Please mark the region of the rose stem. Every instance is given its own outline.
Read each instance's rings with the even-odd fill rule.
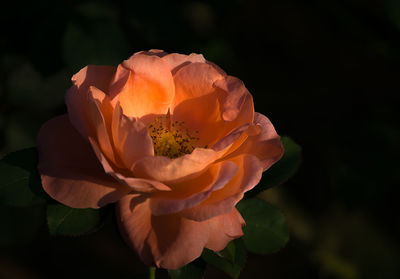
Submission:
[[[155,267],[150,267],[149,270],[149,279],[155,279],[155,275],[156,269]]]

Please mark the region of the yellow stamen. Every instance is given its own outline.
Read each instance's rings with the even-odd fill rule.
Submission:
[[[157,117],[151,125],[150,123],[148,130],[153,142],[154,149],[155,155],[160,156],[165,156],[171,158],[176,158],[181,156],[185,154],[190,154],[195,148],[194,144],[200,138],[194,137],[189,133],[188,129],[184,129],[184,122],[177,122],[179,121],[172,122],[169,109],[166,115],[167,116]],[[195,133],[198,134],[198,131]]]

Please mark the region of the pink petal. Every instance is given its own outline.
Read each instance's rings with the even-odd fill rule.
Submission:
[[[210,196],[197,206],[182,211],[181,215],[187,218],[198,221],[203,221],[219,215],[231,212],[236,204],[241,200],[245,192],[257,185],[261,178],[263,170],[261,162],[254,156],[248,155],[243,155],[230,159],[239,166],[239,170],[233,179],[228,183],[222,189],[212,192]]]
[[[197,205],[207,198],[212,192],[222,188],[234,177],[239,167],[234,162],[226,161],[214,165],[209,168],[209,170],[200,176],[182,183],[182,185],[174,185],[172,192],[157,192],[153,194],[150,200],[150,207],[153,215],[162,215],[175,213],[187,208],[190,208]],[[190,191],[196,191],[194,193]]]
[[[239,212],[235,209],[229,213],[222,215],[217,216],[208,220],[210,225],[210,236],[207,243],[205,247],[214,251],[219,251],[223,250],[230,241],[237,238],[241,237],[243,234],[242,227],[246,224]]]
[[[133,195],[129,195],[120,200],[117,204],[117,212],[119,228],[127,244],[133,248],[147,265],[155,265],[162,268],[175,269],[180,268],[200,256],[206,243],[209,238],[209,226],[208,222],[198,222],[182,218],[176,214],[157,216],[152,216],[149,206],[149,200],[142,196]]]
[[[39,163],[38,168],[41,175],[44,190],[53,198],[62,203],[75,208],[97,208],[118,200],[130,190],[120,184],[104,172],[91,147],[72,126],[66,114],[55,118],[45,123],[40,130],[38,136],[38,141]]]

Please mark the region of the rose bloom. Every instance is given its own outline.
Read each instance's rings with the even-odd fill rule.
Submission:
[[[56,117],[43,125],[38,135],[39,169],[44,190],[53,198],[61,203],[74,208],[98,208],[115,202],[118,226],[125,241],[147,265],[173,269],[179,268],[200,256],[204,247],[216,251],[222,250],[228,242],[243,235],[242,228],[245,222],[235,207],[246,191],[252,189],[260,180],[263,172],[282,157],[283,149],[280,139],[268,118],[255,112],[252,96],[239,79],[228,75],[216,65],[208,61],[201,55],[168,54],[158,49],[136,53],[118,66],[87,66],[72,77],[73,85],[66,94],[68,114]]]

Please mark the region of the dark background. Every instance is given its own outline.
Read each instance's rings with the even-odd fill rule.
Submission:
[[[254,97],[256,110],[268,116],[280,135],[288,135],[303,147],[303,162],[296,175],[285,184],[260,195],[280,207],[288,220],[292,240],[282,251],[266,256],[251,255],[240,278],[341,278],[345,279],[372,278],[399,278],[399,223],[396,188],[400,186],[399,72],[400,52],[400,1],[392,0],[301,0],[221,1],[115,1],[111,2],[65,1],[12,1],[12,8],[2,9],[0,20],[0,157],[8,152],[35,145],[37,130],[43,122],[66,111],[63,99],[72,75],[87,64],[117,65],[135,52],[152,48],[181,53],[200,53],[223,68],[227,73],[242,79]],[[44,210],[2,207],[0,211],[0,278],[138,278],[146,271],[134,254],[120,240],[110,215],[109,224],[97,233],[79,238],[49,237],[44,224],[36,224]],[[209,278],[225,278],[223,274],[211,268],[206,271]],[[162,271],[157,276],[167,275]]]

